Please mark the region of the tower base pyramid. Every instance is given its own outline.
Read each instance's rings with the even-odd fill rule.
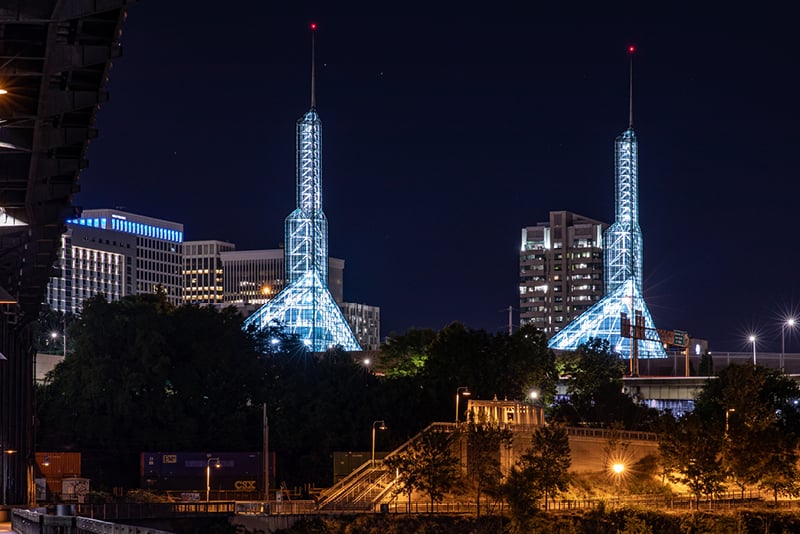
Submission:
[[[636,310],[642,313],[645,329],[655,329],[654,322],[642,296],[633,279],[631,278],[569,323],[549,340],[548,347],[555,350],[575,350],[580,345],[587,342],[592,338],[607,340],[612,350],[618,353],[624,358],[631,358],[631,338],[621,336],[621,314],[625,312],[632,321]],[[667,354],[661,342],[647,339],[639,341],[638,358],[642,359],[655,358],[666,358]]]
[[[358,351],[362,350],[350,327],[328,289],[314,270],[308,272],[284,289],[272,299],[263,305],[245,320],[244,327],[254,325],[260,330],[272,326],[277,327],[289,334],[296,335],[314,352],[323,352],[337,346],[346,351]]]

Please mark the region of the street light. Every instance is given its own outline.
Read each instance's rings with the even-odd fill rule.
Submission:
[[[207,496],[206,500],[207,504],[210,500],[210,485],[211,465],[214,461],[214,467],[217,469],[221,468],[220,458],[216,457],[210,457],[207,459],[206,478]]]
[[[8,478],[8,462],[10,455],[16,454],[17,451],[13,449],[5,449],[4,446],[0,445],[0,453],[2,453],[2,472],[0,478],[2,485],[2,505],[7,505]]]
[[[617,483],[617,488],[618,500],[621,496],[621,479],[625,470],[625,465],[620,462],[616,462],[611,466],[612,470],[616,477]]]
[[[455,419],[456,423],[459,422],[459,403],[460,395],[462,394],[465,396],[470,396],[471,394],[469,391],[468,387],[464,386],[465,387],[458,387],[456,393],[456,405],[455,403],[456,408]]]
[[[754,335],[750,335],[748,339],[751,343],[752,341],[753,349],[753,363],[754,367],[757,363],[756,356],[756,338]]]
[[[786,327],[793,328],[796,322],[793,317],[790,317],[784,321],[781,327],[781,349],[780,368],[781,372],[784,372],[784,365],[785,343],[785,331]]]
[[[63,357],[66,358],[67,347],[66,342],[67,337],[66,334],[66,324],[64,324],[64,332],[60,335],[62,336],[63,350]],[[58,332],[54,331],[50,333],[51,337],[54,341],[58,338],[59,334]]]
[[[374,469],[375,463],[375,453],[376,431],[376,427],[381,430],[386,430],[387,427],[382,419],[378,421],[374,421],[372,427],[372,446],[371,465]]]

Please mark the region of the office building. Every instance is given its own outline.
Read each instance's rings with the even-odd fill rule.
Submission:
[[[183,262],[182,258],[183,224],[139,215],[112,209],[83,210],[81,217],[67,220],[67,231],[63,236],[58,261],[58,275],[50,278],[47,289],[46,299],[52,310],[74,313],[80,312],[84,300],[101,292],[110,300],[117,300],[128,295],[155,293],[159,288],[164,291],[169,302],[177,306],[182,302],[183,288]]]
[[[284,248],[277,249],[234,251],[222,252],[220,256],[223,273],[224,303],[240,305],[263,304],[279,293],[285,286],[285,271]],[[343,299],[343,281],[344,259],[328,258],[329,271],[328,276],[328,286],[335,301],[340,303]]]
[[[235,250],[235,245],[224,241],[208,240],[204,241],[187,241],[183,243],[183,275],[184,279],[183,302],[188,304],[215,305],[222,304],[224,299],[222,253]]]

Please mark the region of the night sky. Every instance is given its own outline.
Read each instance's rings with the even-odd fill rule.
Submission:
[[[613,141],[628,125],[628,44],[637,46],[634,62],[634,125],[639,141],[640,225],[644,234],[644,292],[658,328],[688,330],[693,337],[709,339],[712,351],[747,351],[749,332],[759,335],[759,350],[779,350],[781,316],[800,309],[798,198],[800,194],[800,79],[794,18],[786,11],[735,12],[729,3],[720,13],[698,11],[644,12],[628,9],[586,12],[577,3],[561,12],[530,8],[526,11],[401,11],[389,12],[320,9],[293,2],[145,1],[132,5],[122,36],[123,53],[110,72],[110,99],[97,114],[100,137],[91,143],[75,204],[85,208],[114,207],[183,223],[187,240],[216,239],[234,242],[239,250],[275,248],[283,241],[283,220],[295,206],[295,122],[310,106],[310,22],[317,22],[317,108],[323,123],[323,203],[329,222],[330,254],[345,259],[345,300],[381,306],[383,336],[413,327],[441,328],[453,320],[494,332],[507,330],[507,306],[518,308],[518,255],[521,227],[548,220],[550,210],[568,210],[611,223],[614,209]],[[800,352],[800,331],[790,339],[787,349]]]

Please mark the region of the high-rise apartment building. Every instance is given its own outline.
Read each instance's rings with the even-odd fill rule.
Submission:
[[[223,279],[223,267],[221,257],[221,253],[235,250],[235,245],[224,241],[207,240],[205,241],[187,241],[183,243],[183,274],[184,280],[183,299],[184,303],[207,304],[222,304],[224,295]]]
[[[181,304],[183,291],[183,262],[182,258],[183,224],[139,215],[112,209],[83,210],[81,217],[67,220],[67,231],[62,237],[62,245],[59,255],[59,276],[51,277],[47,290],[47,301],[51,308],[58,311],[75,313],[81,310],[84,299],[103,292],[110,301],[129,295],[153,293],[159,288],[163,289],[169,302],[175,305]]]
[[[523,228],[520,253],[520,325],[533,324],[550,337],[604,296],[603,277],[603,244],[602,235],[608,224],[567,211],[552,211],[547,222],[539,223],[535,226]]]

